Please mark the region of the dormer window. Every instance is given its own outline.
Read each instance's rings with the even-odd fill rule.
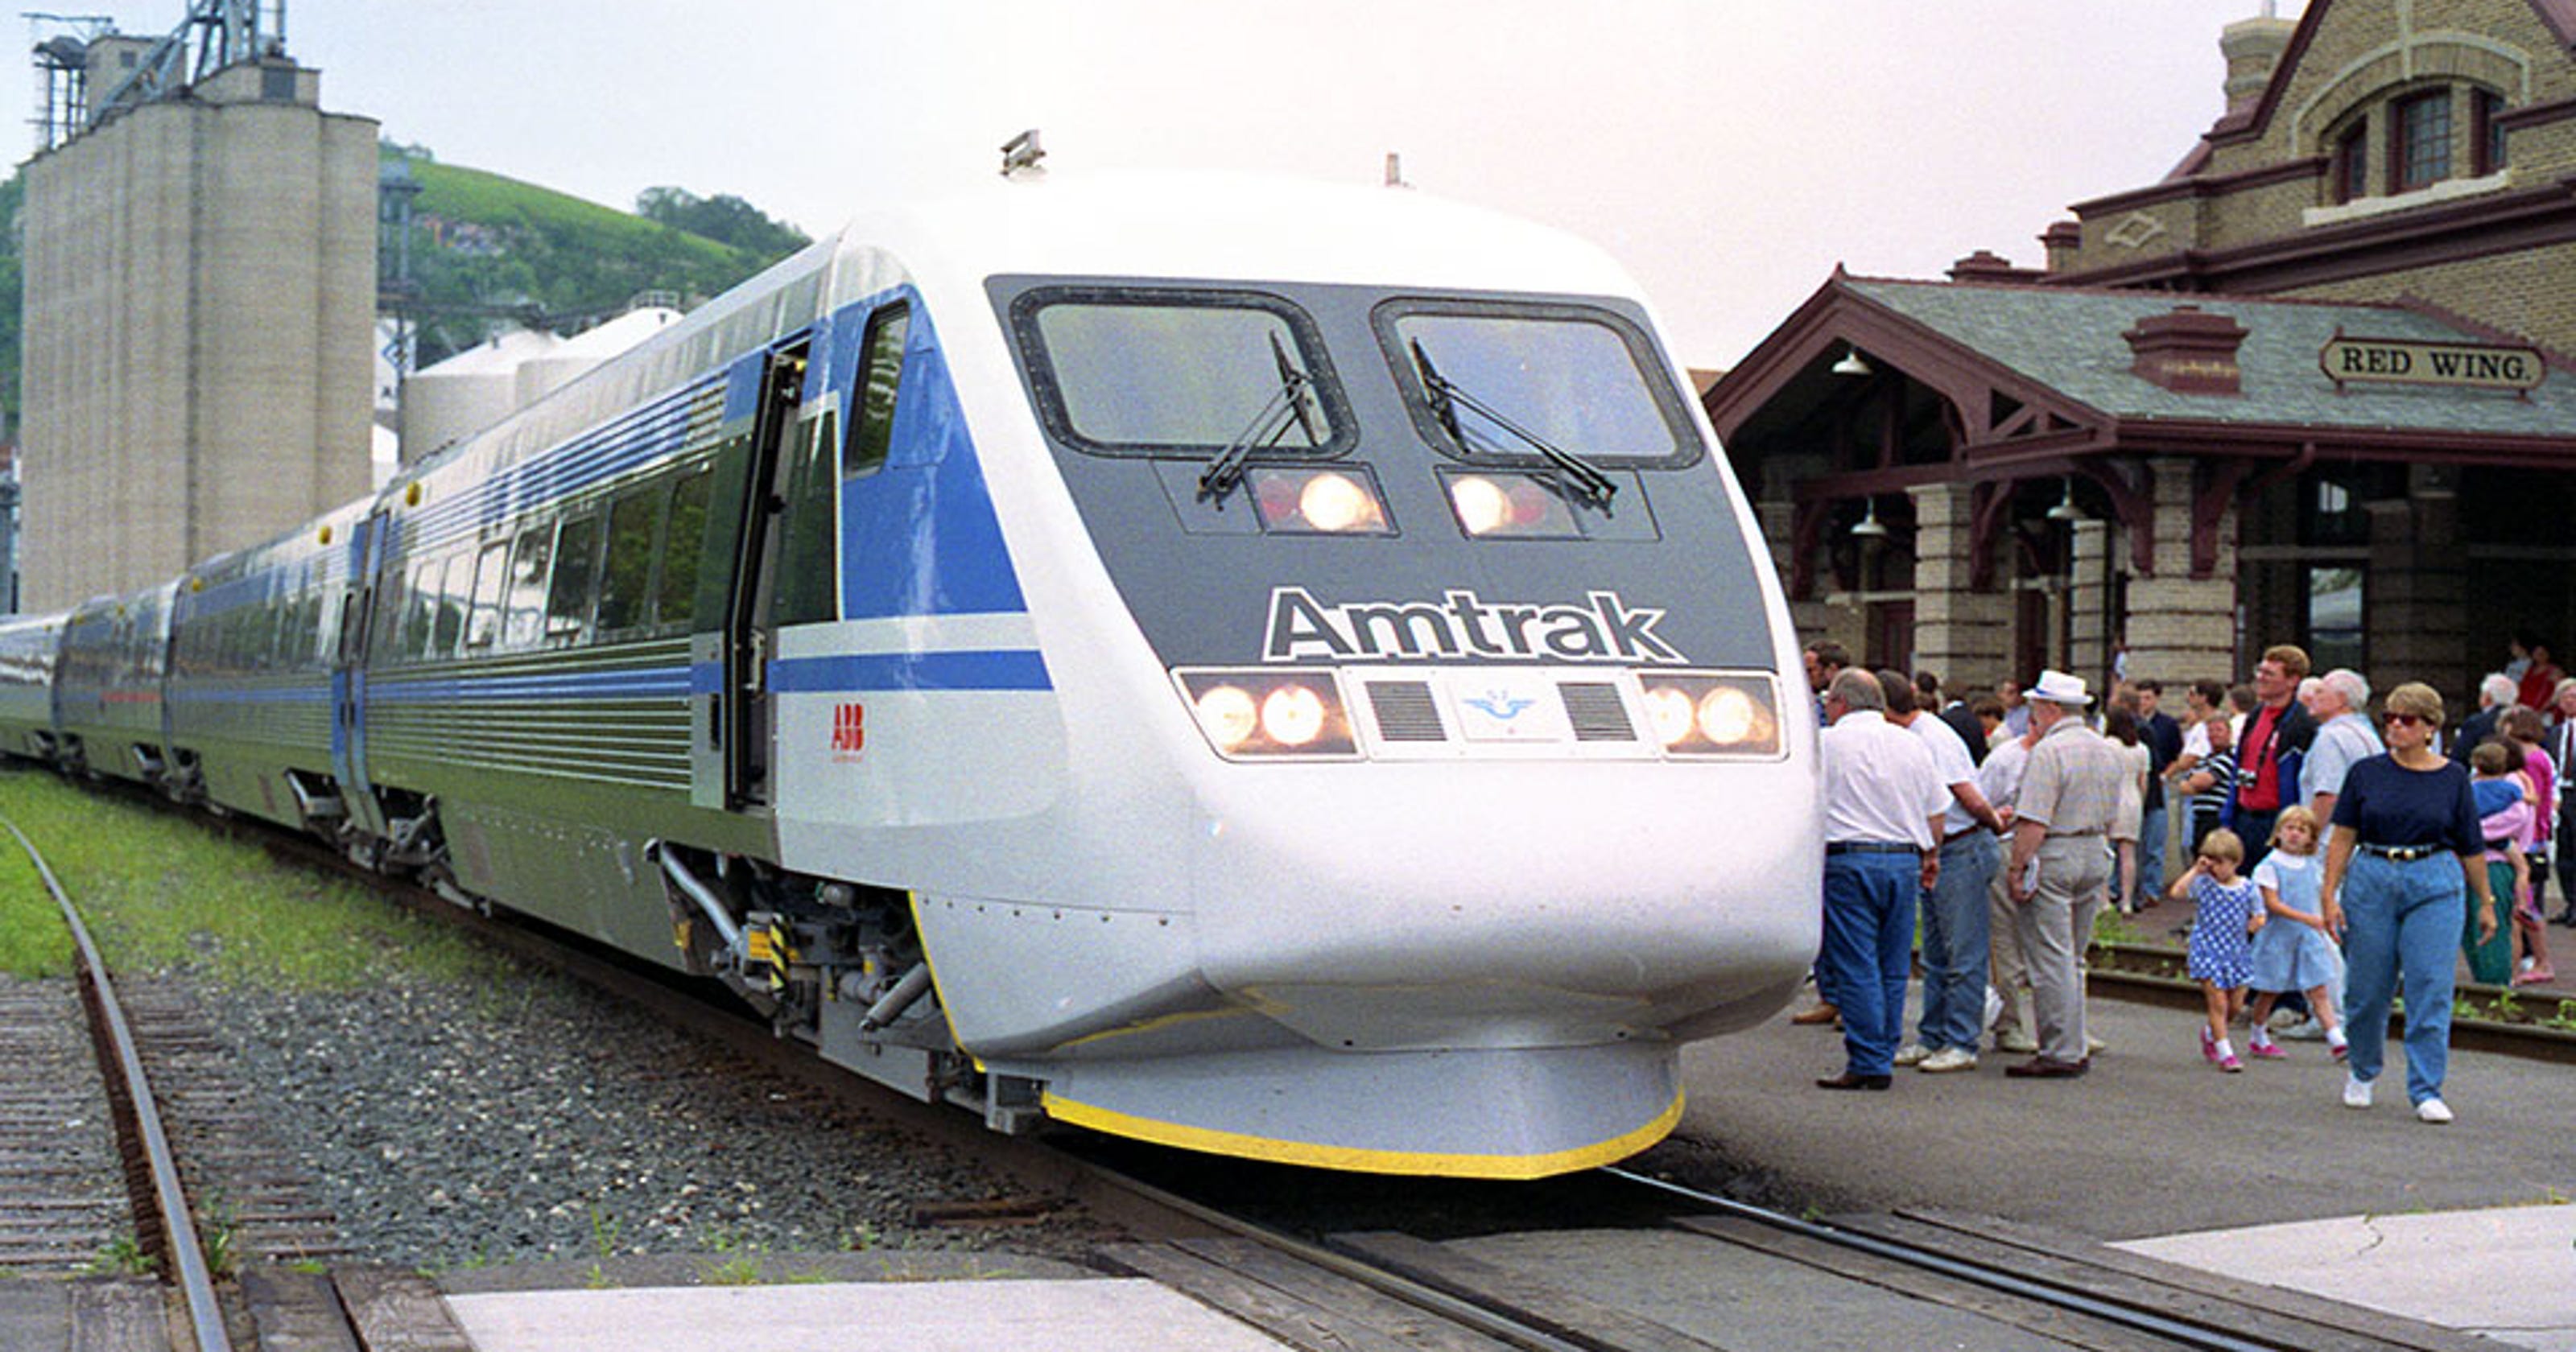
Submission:
[[[2368,146],[2368,123],[2365,119],[2357,122],[2335,142],[2331,170],[2333,201],[2339,204],[2352,201],[2367,194]]]
[[[2390,153],[2390,191],[2401,193],[2427,187],[2452,175],[2452,123],[2450,90],[2444,88],[2399,100],[2392,105]]]

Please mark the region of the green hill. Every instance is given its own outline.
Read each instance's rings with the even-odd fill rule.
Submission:
[[[573,317],[615,311],[643,292],[673,293],[684,306],[726,290],[806,241],[735,198],[700,199],[678,189],[656,188],[643,195],[647,205],[665,214],[735,221],[752,244],[725,242],[492,173],[437,162],[388,147],[387,161],[401,160],[419,189],[412,205],[410,264],[420,321],[418,363],[426,365],[481,340],[509,318],[494,311],[527,310],[548,317]],[[400,246],[389,225],[383,243],[383,275],[391,278]]]

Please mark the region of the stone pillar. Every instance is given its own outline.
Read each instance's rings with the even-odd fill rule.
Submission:
[[[2066,670],[2085,679],[2097,689],[2106,688],[2111,652],[2109,641],[2109,551],[2117,541],[2108,524],[2095,519],[2072,523],[2072,577],[2066,600],[2071,614],[2071,636],[2065,656]]]
[[[2126,629],[2131,677],[2152,677],[2164,682],[2178,707],[2177,687],[2197,679],[2228,680],[2238,668],[2234,652],[2238,516],[2232,503],[2219,524],[2216,567],[2207,579],[2191,577],[2191,537],[2195,464],[2182,458],[2151,461],[2155,514],[2152,577],[2131,577],[2128,583]]]
[[[2364,629],[2369,668],[2365,671],[2376,695],[2407,681],[2422,681],[2442,693],[2446,701],[2458,699],[2482,673],[2468,665],[2467,582],[2456,498],[2419,496],[2370,503],[2370,554],[2364,592]],[[2468,710],[2453,711],[2454,720]]]
[[[1756,517],[1774,568],[1785,593],[1794,574],[1795,554],[1795,505],[1787,499],[1766,497],[1755,503]],[[1801,644],[1817,641],[1828,636],[1825,632],[1828,617],[1823,603],[1819,600],[1789,595],[1788,606],[1792,623]]]
[[[1916,664],[1940,676],[1947,690],[1987,689],[2009,674],[2011,614],[2008,595],[1998,590],[1979,591],[1972,589],[1974,488],[1964,484],[1936,484],[1909,489],[1916,520],[1914,579]]]

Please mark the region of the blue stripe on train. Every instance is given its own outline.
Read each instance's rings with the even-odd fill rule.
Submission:
[[[884,468],[842,483],[842,563],[843,617],[856,620],[914,616],[1025,612],[1028,608],[997,518],[948,363],[926,307],[908,286],[840,311],[834,317],[829,381],[846,403],[854,398],[867,315],[875,308],[899,300],[911,306],[904,367]]]
[[[888,691],[1045,691],[1054,688],[1042,654],[1034,650],[979,650],[965,651],[835,655],[775,661],[769,667],[769,689],[782,693],[858,693]]]
[[[690,671],[685,665],[614,672],[410,679],[372,678],[366,695],[370,703],[679,698],[691,693]]]

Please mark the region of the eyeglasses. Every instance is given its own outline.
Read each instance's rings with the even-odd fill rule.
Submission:
[[[2400,712],[2389,712],[2383,715],[2383,721],[2387,726],[2394,727],[2402,726],[2409,727],[2425,725],[2430,721],[2419,715]]]

